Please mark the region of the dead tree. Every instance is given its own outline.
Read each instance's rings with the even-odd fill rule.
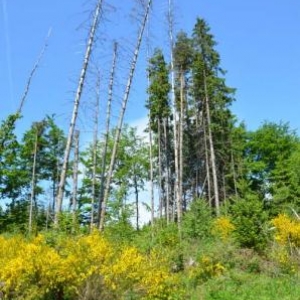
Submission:
[[[72,204],[73,224],[73,231],[75,232],[76,225],[77,221],[77,201],[78,181],[79,161],[79,140],[80,132],[79,130],[75,130],[74,135],[74,154],[73,173],[73,185],[72,200]]]
[[[77,117],[82,93],[85,81],[87,71],[90,59],[95,38],[96,31],[99,22],[102,5],[102,0],[98,0],[94,13],[93,21],[90,29],[88,41],[86,46],[86,50],[80,75],[77,89],[74,102],[73,111],[70,124],[66,145],[64,157],[58,190],[56,201],[56,209],[54,222],[56,227],[58,226],[58,217],[61,212],[66,180],[68,163],[71,149],[72,141],[76,124]]]
[[[154,181],[153,160],[153,144],[152,140],[153,140],[152,134],[151,117],[151,109],[149,99],[148,100],[149,105],[148,112],[148,128],[149,148],[149,155],[150,175],[150,198],[151,218],[151,223],[152,229],[154,226],[154,213],[155,209],[154,204]],[[149,17],[148,15],[147,24],[147,62],[149,62],[150,43],[149,42]],[[147,79],[147,89],[149,89],[150,83],[150,76],[149,69],[147,69],[147,75],[146,73]]]
[[[104,226],[105,217],[106,209],[106,204],[108,199],[113,170],[114,170],[114,166],[116,157],[117,150],[120,138],[123,122],[124,117],[131,87],[136,65],[144,31],[148,17],[152,1],[153,0],[149,0],[146,8],[145,13],[138,36],[136,48],[135,49],[127,83],[124,95],[122,102],[122,106],[117,127],[112,154],[110,163],[109,170],[107,175],[105,188],[103,201],[101,209],[101,213],[99,225],[99,230],[103,232]]]
[[[20,115],[23,108],[24,104],[29,92],[31,84],[31,82],[40,64],[42,58],[48,46],[48,41],[50,37],[51,33],[51,28],[50,28],[45,42],[43,47],[29,75],[22,98],[21,99],[19,107],[16,113]]]
[[[177,214],[181,216],[180,211],[181,201],[179,193],[179,169],[178,140],[177,125],[177,121],[178,117],[177,116],[175,96],[175,82],[174,59],[173,53],[174,47],[174,43],[173,28],[174,24],[173,17],[173,0],[168,0],[168,18],[169,32],[170,54],[170,62],[171,84],[171,100],[173,111],[173,122],[174,144],[174,150],[175,170],[175,174],[174,195],[175,199],[174,203],[176,203],[177,209]]]
[[[99,109],[99,100],[100,96],[99,92],[100,86],[100,76],[99,74],[96,86],[97,91],[96,92],[96,97],[95,110],[94,121],[93,142],[93,147],[92,152],[93,160],[92,189],[91,209],[90,218],[90,228],[91,230],[94,224],[94,208],[96,201],[96,182],[97,160],[97,156],[98,136],[98,129]]]
[[[100,184],[100,192],[98,204],[98,227],[100,223],[101,208],[103,201],[105,182],[105,173],[106,161],[108,145],[110,126],[111,110],[111,106],[113,95],[114,80],[117,56],[118,46],[117,42],[114,42],[113,56],[112,65],[110,73],[110,78],[109,82],[108,95],[107,107],[106,116],[106,127],[105,134],[103,151],[102,156],[102,164]]]
[[[51,34],[51,29],[49,29],[47,37],[45,42],[40,53],[39,54],[37,59],[28,77],[24,92],[21,98],[19,106],[15,114],[10,115],[7,125],[8,126],[4,132],[1,132],[0,137],[0,153],[2,152],[6,141],[8,138],[8,132],[12,131],[15,127],[16,122],[21,116],[23,107],[28,96],[32,82],[32,80],[38,68],[46,50],[48,46],[48,42]]]

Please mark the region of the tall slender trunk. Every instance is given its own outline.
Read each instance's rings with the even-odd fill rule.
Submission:
[[[136,212],[136,228],[138,232],[139,229],[139,197],[138,188],[137,177],[138,176],[134,175],[134,184],[135,196]]]
[[[211,181],[210,162],[210,156],[208,147],[207,142],[207,122],[205,122],[203,123],[204,127],[204,138],[205,156],[205,161],[206,173],[207,185],[208,199],[208,203],[211,208],[212,204],[212,188]],[[203,187],[204,189],[204,184]]]
[[[168,0],[168,19],[169,31],[170,53],[170,62],[171,84],[171,101],[173,113],[173,123],[174,145],[174,152],[175,168],[175,172],[174,195],[174,202],[177,206],[177,211],[178,209],[180,200],[179,199],[179,172],[178,149],[178,145],[177,122],[177,115],[175,99],[175,81],[174,60],[173,51],[174,47],[173,26],[173,2],[172,0]]]
[[[149,0],[146,8],[144,17],[142,22],[140,31],[138,37],[137,44],[135,49],[131,66],[128,80],[122,103],[122,107],[117,128],[111,159],[110,165],[106,182],[102,208],[101,207],[101,212],[99,226],[100,231],[104,231],[104,221],[106,210],[106,204],[108,199],[112,177],[116,156],[118,146],[120,138],[123,122],[124,117],[131,87],[134,74],[141,44],[145,27],[150,9],[152,1],[153,0]]]
[[[223,186],[223,201],[226,201],[227,197],[226,184],[226,176],[224,172],[222,172]]]
[[[150,197],[151,217],[151,225],[153,230],[154,224],[154,217],[155,212],[154,199],[154,183],[153,162],[153,152],[152,143],[153,145],[152,138],[151,113],[151,108],[149,105],[148,114],[148,126],[149,130],[148,134],[149,142],[149,155],[150,175]],[[150,48],[149,41],[149,21],[150,17],[148,15],[147,24],[147,62],[149,61],[149,57],[150,57],[149,53]],[[147,75],[146,73],[147,79],[147,89],[149,88],[150,84],[150,76],[148,68],[147,71]],[[149,97],[147,102],[149,103],[150,106]],[[153,236],[153,231],[152,234]]]
[[[79,130],[75,130],[74,135],[74,155],[73,174],[73,183],[72,200],[72,204],[73,224],[73,232],[75,232],[76,225],[77,221],[77,201],[78,181],[78,176],[79,156],[79,137],[80,133]]]
[[[60,162],[58,159],[56,162],[56,166],[55,173],[53,173],[52,186],[52,215],[55,211],[55,205],[57,193],[57,188],[59,180],[60,174]],[[56,156],[58,155],[57,152],[55,152]]]
[[[53,213],[55,211],[55,207],[56,191],[56,182],[57,181],[53,180],[52,185],[52,205],[51,205]]]
[[[33,163],[32,172],[31,191],[30,203],[29,216],[29,234],[31,234],[32,230],[33,212],[33,208],[35,196],[36,178],[36,165],[37,157],[38,139],[38,128],[36,128],[35,140],[34,147],[34,152]]]
[[[178,212],[176,213],[178,214],[177,218],[179,230],[181,228],[182,214],[183,191],[183,134],[184,104],[184,75],[182,71],[180,73],[180,104],[179,135],[179,179],[178,186],[179,190],[178,195],[179,196],[178,201],[177,208]]]
[[[106,161],[108,145],[110,127],[111,107],[112,100],[113,96],[113,92],[114,82],[117,55],[118,46],[117,42],[114,42],[113,54],[112,65],[110,73],[110,78],[108,92],[108,97],[106,115],[106,126],[104,143],[102,156],[101,171],[100,191],[98,205],[97,224],[100,225],[100,217],[104,194],[105,180],[105,173]]]
[[[231,148],[231,167],[232,171],[233,181],[235,196],[238,197],[237,182],[237,176],[235,168],[235,163],[233,153]]]
[[[167,224],[169,224],[170,220],[170,181],[169,162],[169,154],[168,139],[167,124],[167,120],[165,117],[163,120],[164,135],[164,139],[165,163],[165,175],[166,195],[166,199],[165,203],[166,207],[166,216]]]
[[[97,156],[98,136],[98,129],[99,109],[99,101],[100,93],[99,95],[100,83],[100,76],[99,74],[98,80],[96,86],[97,91],[96,92],[95,114],[94,118],[94,122],[93,143],[93,160],[92,189],[91,209],[90,218],[90,230],[92,230],[94,223],[94,208],[96,201],[96,186],[97,166]]]
[[[161,139],[161,123],[159,118],[158,120],[158,138],[157,136],[158,142],[158,176],[159,194],[159,217],[162,218],[163,214],[163,201],[164,197],[163,188],[163,182],[162,177],[163,179],[162,172],[162,158]]]
[[[83,63],[76,93],[74,103],[73,111],[70,124],[69,131],[67,139],[62,168],[58,190],[56,202],[56,210],[54,222],[56,227],[58,227],[58,217],[62,209],[62,204],[64,195],[65,185],[67,174],[68,163],[71,149],[72,141],[76,124],[80,101],[85,81],[87,71],[94,42],[96,30],[99,22],[101,9],[102,5],[102,0],[98,0],[95,10],[92,25],[90,31]]]
[[[49,202],[47,207],[46,216],[46,221],[45,228],[47,232],[48,230],[50,217],[51,215],[51,197],[49,197]]]
[[[207,82],[205,70],[204,71],[204,81],[205,97],[206,115],[207,119],[208,137],[210,152],[210,156],[212,172],[213,179],[214,193],[214,204],[217,217],[220,213],[220,209],[219,192],[218,181],[217,176],[216,163],[215,152],[212,134],[211,125],[211,116],[210,111],[209,98],[207,86]]]
[[[151,214],[151,222],[152,228],[154,225],[154,209],[155,211],[154,202],[154,187],[153,164],[153,160],[152,141],[152,135],[151,122],[150,109],[149,111],[149,152],[150,170],[150,188]]]
[[[21,99],[19,107],[17,111],[17,114],[21,114],[24,104],[30,89],[31,83],[32,80],[38,68],[42,58],[48,46],[48,41],[50,37],[51,33],[51,28],[50,28],[47,35],[46,40],[40,53],[29,75],[22,98]]]

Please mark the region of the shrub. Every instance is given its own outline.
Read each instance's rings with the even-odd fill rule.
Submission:
[[[286,214],[280,214],[270,222],[275,226],[275,234],[274,236],[277,246],[274,254],[276,259],[279,263],[283,271],[289,273],[295,273],[299,270],[300,264],[300,221],[289,218]]]
[[[221,240],[226,241],[229,239],[232,234],[233,230],[234,232],[235,227],[229,217],[223,216],[217,218],[213,221],[212,228],[212,234],[220,238]]]
[[[212,212],[206,201],[202,199],[198,199],[193,201],[189,209],[185,214],[183,218],[182,230],[184,237],[195,238],[204,238],[209,236],[211,228],[212,220]]]
[[[136,247],[114,244],[110,242],[97,232],[91,234],[82,236],[52,239],[52,246],[48,245],[45,239],[42,235],[28,241],[21,237],[5,238],[0,236],[0,281],[3,285],[0,289],[5,295],[6,299],[22,300],[71,299],[79,299],[92,300],[96,293],[103,299],[171,299],[181,287],[176,274],[170,272],[169,263],[163,253],[157,250],[151,251],[147,254],[142,254]]]
[[[195,266],[191,267],[188,272],[189,276],[189,280],[195,285],[196,285],[213,277],[216,277],[222,275],[225,271],[226,270],[224,266],[218,261],[214,258],[208,255],[203,255],[198,258],[196,263]]]
[[[230,208],[230,210],[232,217],[232,222],[235,227],[234,234],[237,241],[241,247],[251,248],[260,251],[264,249],[267,243],[268,239],[267,231],[265,230],[265,226],[268,218],[267,214],[264,210],[262,202],[258,200],[255,196],[251,195],[244,199],[236,200]]]

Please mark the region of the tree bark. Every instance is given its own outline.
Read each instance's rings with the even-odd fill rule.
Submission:
[[[136,228],[138,232],[139,230],[139,198],[138,187],[137,178],[135,174],[134,177],[134,184],[135,196],[136,212]]]
[[[212,133],[211,126],[211,120],[210,109],[208,92],[207,87],[207,83],[206,74],[204,70],[204,80],[205,98],[206,114],[207,120],[208,136],[210,152],[210,156],[212,172],[214,191],[214,204],[216,212],[216,214],[218,217],[220,213],[220,209],[219,192],[218,183],[216,165],[215,152]]]
[[[80,133],[79,130],[75,130],[74,135],[74,155],[73,174],[73,185],[72,200],[72,204],[73,224],[73,232],[75,232],[77,220],[77,201],[78,181],[78,176],[79,156],[79,137]]]
[[[106,124],[105,137],[103,150],[102,157],[102,163],[100,188],[100,192],[98,204],[98,218],[97,223],[99,227],[100,224],[101,206],[102,206],[104,194],[105,180],[105,174],[106,160],[108,144],[110,127],[111,107],[112,100],[113,94],[114,81],[116,64],[117,56],[118,45],[115,41],[114,44],[112,64],[112,65],[110,73],[110,78],[108,92],[107,110],[106,113]]]
[[[169,155],[168,138],[167,125],[167,121],[165,117],[163,120],[164,135],[164,139],[165,163],[165,175],[166,195],[166,204],[165,202],[166,208],[166,219],[168,225],[170,221],[170,181],[169,162]]]
[[[235,167],[235,163],[233,153],[231,148],[231,165],[232,171],[233,181],[235,196],[238,197],[237,181],[237,177]]]
[[[73,111],[71,119],[67,141],[65,151],[63,164],[61,173],[56,202],[56,209],[54,223],[57,228],[58,226],[58,217],[62,209],[62,204],[64,195],[65,185],[67,174],[68,163],[71,149],[72,141],[76,124],[77,117],[82,93],[85,81],[87,71],[94,42],[96,30],[99,22],[101,9],[102,5],[102,0],[98,0],[95,10],[92,25],[90,31],[83,63],[76,93],[74,102]]]
[[[162,218],[163,214],[163,204],[164,194],[163,190],[162,169],[162,158],[161,139],[161,123],[159,119],[158,122],[158,138],[157,136],[158,142],[158,176],[159,194],[159,217]]]
[[[210,166],[210,157],[207,142],[207,122],[204,122],[204,138],[205,156],[205,163],[206,171],[207,187],[208,199],[208,203],[211,208],[212,204],[212,191]],[[204,184],[203,187],[204,189]]]
[[[34,75],[38,68],[42,58],[48,46],[48,41],[50,37],[51,33],[51,28],[50,28],[47,35],[46,40],[42,49],[31,71],[29,75],[25,89],[22,97],[20,103],[17,113],[18,114],[20,115],[22,110],[30,88],[32,79],[33,79]]]
[[[113,149],[111,159],[110,165],[106,181],[106,184],[104,193],[103,204],[101,208],[101,213],[99,225],[99,230],[102,231],[104,230],[104,222],[106,210],[106,206],[109,194],[112,177],[116,156],[118,146],[120,138],[123,122],[124,117],[131,87],[134,74],[141,44],[145,27],[150,9],[152,1],[153,0],[149,0],[146,9],[144,17],[142,22],[140,31],[138,37],[137,44],[135,49],[131,66],[128,80],[122,103],[122,107],[117,128]]]
[[[173,4],[172,0],[168,0],[168,18],[169,32],[170,54],[170,61],[171,83],[171,104],[173,108],[173,123],[174,145],[174,152],[175,168],[175,172],[174,195],[174,204],[176,203],[177,207],[177,211],[178,213],[179,199],[179,171],[178,150],[178,146],[177,123],[177,115],[175,99],[175,82],[174,59],[173,52],[174,48],[173,25],[173,9],[172,4]]]
[[[98,80],[96,86],[97,91],[96,92],[95,114],[94,118],[94,122],[93,143],[93,164],[92,185],[92,198],[91,203],[90,224],[90,229],[91,231],[94,225],[94,206],[96,202],[96,186],[97,166],[97,156],[98,136],[98,129],[99,109],[99,99],[100,95],[99,91],[100,87],[100,75],[98,75]]]
[[[35,196],[36,177],[36,165],[37,157],[38,139],[38,125],[36,125],[36,131],[34,147],[34,153],[33,162],[32,173],[31,192],[30,202],[29,217],[29,228],[28,230],[30,235],[32,231],[33,209],[33,207]]]
[[[181,70],[180,79],[180,111],[179,138],[179,179],[178,186],[179,190],[178,194],[177,211],[177,216],[178,228],[181,229],[182,213],[183,192],[183,128],[184,108],[184,75],[182,71]]]
[[[150,109],[149,111],[149,152],[150,170],[150,188],[151,214],[151,222],[152,228],[154,225],[154,209],[155,211],[154,202],[154,188],[153,164],[153,160],[152,141],[152,137],[151,122]]]

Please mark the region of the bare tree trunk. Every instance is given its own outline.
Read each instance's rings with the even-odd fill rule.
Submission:
[[[97,158],[98,135],[98,129],[99,109],[99,101],[100,93],[99,95],[100,83],[100,76],[99,74],[98,80],[96,86],[97,91],[96,92],[95,114],[94,118],[94,122],[93,143],[93,164],[92,185],[92,198],[91,203],[90,224],[90,229],[91,231],[94,225],[94,206],[96,202],[96,188]]]
[[[44,54],[48,45],[48,41],[50,37],[51,33],[51,29],[49,29],[47,37],[43,47],[28,77],[24,92],[21,99],[19,106],[15,114],[15,116],[11,121],[7,130],[7,132],[12,128],[14,127],[16,122],[21,115],[23,107],[28,95],[31,86],[32,80],[38,68]],[[6,133],[4,133],[4,137],[1,140],[0,151],[4,146],[5,142],[8,138]]]
[[[49,197],[49,202],[47,207],[46,216],[46,221],[45,228],[47,232],[48,230],[49,225],[49,220],[51,216],[51,197]]]
[[[183,127],[184,107],[184,77],[183,72],[180,72],[180,114],[179,135],[179,175],[178,186],[179,190],[178,192],[177,213],[178,228],[181,229],[182,213],[183,192]]]
[[[72,202],[73,224],[73,232],[75,232],[75,229],[77,221],[77,201],[78,181],[78,176],[79,156],[79,137],[80,133],[79,130],[75,130],[74,135],[74,155],[73,174],[73,183]]]
[[[108,92],[107,110],[106,113],[106,125],[105,138],[102,156],[102,164],[100,188],[100,192],[98,204],[98,214],[97,221],[98,227],[100,224],[100,220],[101,208],[103,201],[105,182],[105,174],[106,160],[108,144],[110,127],[111,107],[112,100],[113,96],[113,91],[115,72],[117,56],[118,45],[115,41],[114,45],[112,65],[110,74],[110,78]]]
[[[29,91],[33,77],[38,68],[42,58],[48,46],[48,41],[50,37],[51,33],[51,28],[50,28],[47,35],[46,40],[42,49],[31,71],[29,75],[25,89],[25,90],[21,99],[19,107],[17,111],[17,114],[21,114],[25,101],[29,92]]]
[[[150,188],[151,214],[151,222],[152,228],[154,225],[154,209],[155,211],[154,202],[154,188],[153,164],[153,160],[152,141],[152,137],[151,122],[150,109],[149,111],[149,151],[150,169]]]
[[[212,190],[211,183],[210,164],[210,157],[207,142],[207,122],[204,122],[204,137],[205,155],[205,159],[206,173],[207,185],[208,199],[208,203],[211,208],[212,205]],[[203,187],[204,189],[204,184]]]
[[[174,196],[174,204],[176,203],[177,207],[177,211],[178,209],[180,200],[179,199],[179,172],[178,149],[178,145],[177,122],[177,115],[175,99],[175,79],[174,62],[173,51],[174,47],[173,26],[173,2],[172,0],[168,0],[168,17],[169,31],[170,53],[170,61],[171,83],[171,101],[173,109],[173,119],[174,147],[174,151],[175,169],[175,173]]]
[[[165,170],[166,198],[166,216],[167,224],[169,224],[170,220],[170,181],[169,162],[169,153],[167,128],[167,121],[165,117],[163,120],[164,135],[165,155]]]
[[[36,163],[37,157],[38,139],[38,125],[36,125],[36,131],[34,147],[34,153],[33,162],[32,173],[31,192],[30,202],[29,217],[29,227],[28,229],[30,235],[32,231],[33,210],[33,206],[35,197],[36,177]]]
[[[99,226],[99,230],[102,231],[104,230],[104,225],[106,209],[106,204],[108,199],[112,177],[116,156],[118,146],[120,138],[123,122],[124,117],[131,87],[134,74],[141,44],[145,27],[150,9],[152,1],[153,0],[149,0],[146,8],[144,18],[142,22],[140,31],[138,37],[137,44],[134,52],[133,59],[131,66],[128,80],[122,103],[122,107],[117,128],[111,159],[110,165],[106,182],[102,208],[101,209],[101,213]]]
[[[136,212],[136,228],[138,232],[139,230],[139,198],[138,187],[137,178],[135,174],[134,178],[134,182],[135,196]]]
[[[238,197],[237,182],[237,177],[235,167],[234,157],[231,149],[231,165],[233,177],[233,181],[235,196]]]
[[[221,172],[224,174],[222,174],[223,184],[223,201],[226,201],[227,197],[226,186],[226,177],[224,173],[225,172]]]
[[[102,0],[98,0],[95,10],[94,14],[93,21],[90,31],[83,63],[76,93],[74,103],[73,111],[69,129],[68,137],[67,139],[62,170],[59,183],[57,196],[56,203],[56,210],[54,222],[56,227],[58,227],[58,217],[60,212],[61,212],[66,180],[68,163],[70,154],[73,136],[76,124],[80,101],[83,89],[87,71],[94,42],[95,35],[97,27],[99,22],[101,9],[102,5]]]
[[[216,165],[215,152],[212,134],[211,127],[211,117],[210,112],[209,99],[207,87],[206,77],[205,70],[204,73],[204,81],[205,97],[206,113],[207,119],[208,137],[210,152],[210,156],[212,172],[213,179],[214,193],[214,204],[216,211],[217,216],[219,216],[220,212],[220,208],[219,193],[218,183]]]
[[[154,224],[155,211],[154,198],[154,183],[153,162],[153,153],[152,144],[153,144],[152,140],[152,136],[151,115],[151,109],[149,99],[148,97],[149,108],[148,111],[148,121],[149,135],[148,133],[149,141],[149,153],[150,173],[150,197],[151,217],[151,225],[153,230]],[[149,51],[150,53],[149,36],[149,17],[148,15],[147,24],[147,62],[149,62],[149,56],[150,58]],[[147,70],[147,88],[149,88],[150,84],[150,76],[148,68]],[[152,233],[152,238],[153,236],[153,231]]]
[[[158,173],[159,181],[158,179],[159,189],[159,217],[162,218],[163,214],[163,203],[164,195],[163,191],[162,172],[162,158],[161,139],[161,124],[159,118],[158,121],[158,138],[157,136],[158,142]]]

